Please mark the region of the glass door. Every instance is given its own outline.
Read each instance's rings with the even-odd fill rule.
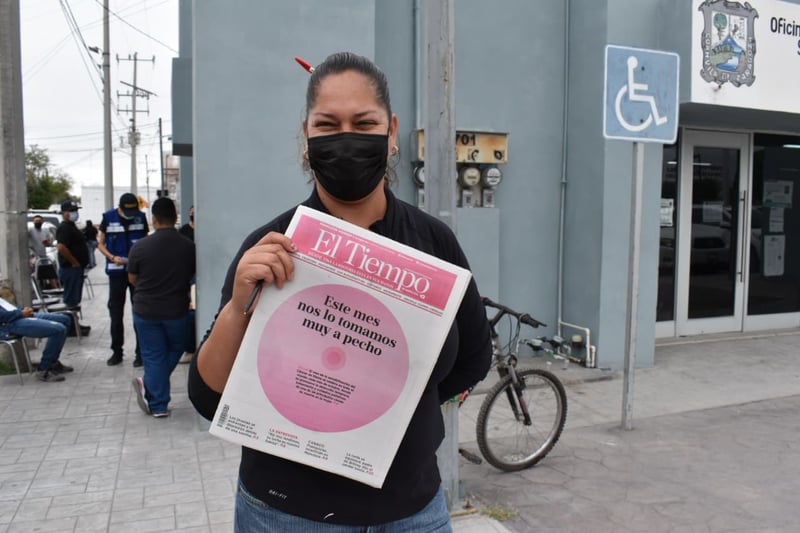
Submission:
[[[747,254],[743,253],[749,245],[748,217],[750,201],[748,197],[749,175],[749,135],[741,134],[685,130],[682,137],[680,189],[676,268],[676,299],[675,334],[688,335],[742,330],[743,320]]]

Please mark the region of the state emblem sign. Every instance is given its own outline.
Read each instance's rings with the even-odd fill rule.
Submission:
[[[755,82],[754,67],[756,40],[754,33],[755,20],[759,13],[748,3],[731,2],[727,0],[706,0],[698,8],[704,15],[704,24],[701,39],[703,61],[700,75],[705,81],[722,85],[728,81],[736,87],[743,85],[751,86]]]

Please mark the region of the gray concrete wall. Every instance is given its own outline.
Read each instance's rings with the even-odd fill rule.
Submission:
[[[217,310],[220,290],[229,264],[246,234],[306,197],[311,188],[300,168],[300,132],[308,74],[293,61],[294,56],[303,56],[313,64],[321,61],[332,51],[349,50],[372,57],[374,53],[374,3],[362,0],[306,0],[302,3],[244,0],[235,2],[195,2],[193,6],[194,116],[193,140],[194,146],[195,202],[198,226],[198,331],[205,331]]]
[[[401,157],[395,189],[398,196],[413,203],[416,197],[408,159],[410,133],[419,126],[418,76],[422,73],[418,0],[308,0],[299,5],[253,1],[194,3],[194,129],[195,204],[198,212],[199,306],[198,328],[205,330],[216,310],[224,272],[246,233],[306,197],[310,187],[299,166],[300,134],[307,74],[292,61],[297,54],[316,64],[330,52],[348,49],[374,58],[386,72],[391,85],[393,110],[399,116]],[[456,6],[456,128],[509,132],[509,154],[494,214],[460,209],[459,237],[485,292],[550,324],[542,333],[553,334],[558,319],[558,254],[565,78],[565,2],[459,0]],[[571,0],[566,192],[564,320],[591,327],[600,366],[621,368],[623,360],[632,143],[602,139],[603,50],[606,43],[658,48],[658,12],[665,0]],[[639,346],[639,364],[652,365],[656,288],[661,148],[655,144],[646,149]]]
[[[563,317],[565,321],[590,327],[593,334],[592,342],[599,345],[598,358],[606,356],[602,342],[613,335],[601,331],[601,285],[603,270],[604,192],[606,151],[602,138],[603,50],[606,43],[606,2],[594,0],[572,0],[570,18],[568,119],[565,230],[564,302]],[[617,200],[614,210],[624,201]]]
[[[632,142],[602,139],[604,49],[607,44],[661,49],[657,39],[659,0],[572,0],[569,55],[570,73],[568,155],[568,195],[566,215],[564,317],[566,321],[589,326],[598,349],[598,366],[620,368],[624,362],[627,295],[632,178]],[[646,146],[643,197],[637,361],[640,366],[651,366],[653,362],[657,270],[659,207],[662,148],[657,144]]]
[[[499,299],[511,307],[528,312],[549,326],[540,333],[553,334],[556,324],[558,220],[560,196],[563,109],[564,11],[563,2],[552,2],[459,0],[456,5],[456,122],[458,128],[509,133],[508,163],[502,166],[503,178],[496,195],[496,208],[499,212]],[[469,235],[459,234],[459,239],[468,246]]]
[[[194,183],[193,160],[190,152],[185,154],[186,149],[192,146],[193,111],[192,90],[193,77],[192,70],[192,0],[180,0],[179,7],[179,57],[172,59],[172,120],[169,127],[164,127],[163,136],[170,130],[172,139],[172,153],[180,156],[180,189],[178,198],[180,209],[180,223],[187,223],[189,209],[194,203]]]

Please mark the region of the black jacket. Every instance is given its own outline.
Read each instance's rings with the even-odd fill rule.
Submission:
[[[319,521],[355,525],[371,525],[385,523],[412,515],[424,507],[438,490],[440,480],[435,453],[444,436],[440,404],[478,382],[486,375],[492,358],[488,323],[476,284],[472,279],[425,390],[414,413],[382,488],[376,489],[349,479],[243,447],[239,473],[240,480],[249,492],[268,505],[288,513]],[[452,231],[442,222],[412,206],[397,199],[387,187],[386,191],[388,207],[385,217],[370,228],[374,232],[467,269],[468,263]],[[294,212],[293,208],[250,234],[245,240],[229,268],[221,296],[220,309],[230,300],[236,267],[242,254],[270,231],[285,232]],[[193,360],[190,368],[188,388],[191,401],[204,417],[211,420],[221,397],[204,384]],[[314,191],[303,204],[319,211],[328,212]]]

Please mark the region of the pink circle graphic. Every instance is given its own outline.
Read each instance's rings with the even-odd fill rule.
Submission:
[[[330,370],[337,370],[343,367],[346,361],[346,353],[341,347],[331,347],[326,349],[325,349],[322,355],[322,362],[325,367]]]
[[[277,308],[262,330],[258,351],[258,373],[265,394],[277,411],[288,420],[304,428],[324,432],[339,432],[359,428],[377,419],[392,406],[405,386],[409,370],[408,345],[400,323],[383,303],[369,293],[346,285],[326,284],[307,288],[291,296]]]

